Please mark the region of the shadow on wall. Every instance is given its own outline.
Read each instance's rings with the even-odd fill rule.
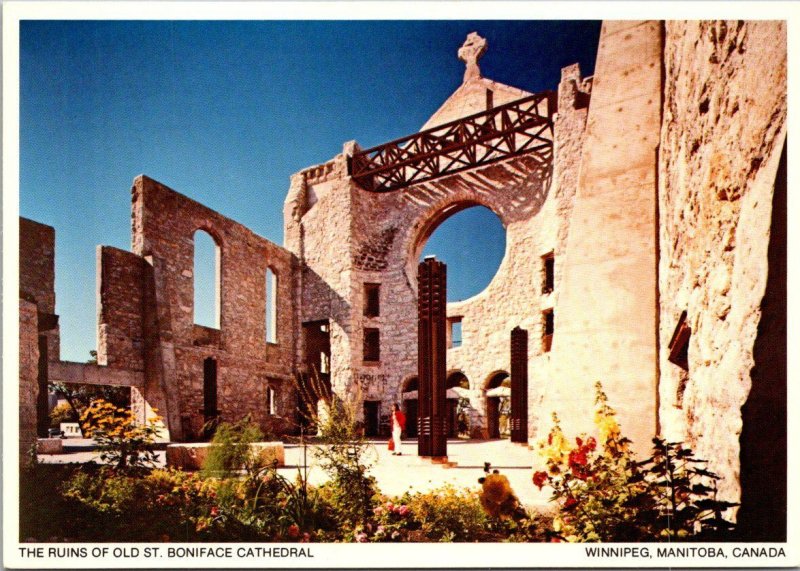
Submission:
[[[765,293],[761,305],[762,314],[754,349],[754,366],[751,372],[752,388],[742,409],[743,428],[740,438],[740,450],[742,496],[738,528],[739,539],[747,541],[786,541],[787,533],[787,282],[787,168],[786,143],[784,143],[775,182],[770,239],[768,250],[768,273]]]

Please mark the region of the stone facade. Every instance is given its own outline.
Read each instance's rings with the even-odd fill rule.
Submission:
[[[739,497],[740,447],[743,430],[743,406],[756,391],[751,371],[756,363],[753,351],[759,336],[773,335],[760,319],[769,274],[781,270],[769,262],[767,249],[775,239],[785,243],[786,233],[774,235],[773,218],[786,217],[785,202],[773,216],[773,196],[780,157],[786,140],[786,27],[784,22],[670,22],[666,23],[664,112],[659,166],[660,232],[659,292],[660,296],[660,415],[662,430],[669,438],[688,441],[702,458],[713,458],[714,470],[725,476],[720,492],[726,497]],[[785,373],[765,380],[775,392],[769,400],[771,411],[754,430],[767,439],[782,422],[785,443],[786,378]],[[668,360],[669,341],[683,311],[692,334],[688,346],[688,372]],[[783,470],[774,467],[762,487],[785,487],[785,447]],[[777,335],[771,347],[777,352],[782,337]],[[768,368],[780,370],[780,363],[773,361]],[[782,338],[785,360],[785,321]],[[783,314],[785,320],[785,288]]]
[[[138,177],[133,184],[132,252],[102,246],[98,250],[98,366],[62,364],[54,347],[50,377],[130,385],[140,419],[157,407],[173,440],[196,440],[208,415],[207,380],[214,370],[218,413],[224,421],[249,415],[269,432],[297,431],[294,377],[316,370],[330,380],[332,389],[362,402],[365,426],[379,432],[393,402],[413,402],[417,366],[416,266],[427,239],[446,218],[470,206],[483,205],[500,217],[506,232],[506,254],[491,284],[475,297],[447,305],[448,319],[461,322],[462,344],[447,350],[448,376],[465,384],[471,435],[482,439],[492,434],[490,412],[498,379],[510,372],[510,333],[516,326],[528,330],[528,428],[531,443],[548,433],[551,412],[558,412],[568,433],[591,429],[594,382],[602,381],[625,432],[644,453],[656,432],[690,443],[723,476],[722,495],[733,502],[741,497],[752,522],[782,506],[753,492],[765,487],[754,435],[768,410],[785,410],[785,368],[767,366],[770,358],[785,358],[785,223],[785,188],[786,32],[783,22],[673,22],[628,21],[603,23],[594,77],[583,77],[577,65],[565,67],[553,97],[552,147],[541,154],[524,154],[385,193],[369,193],[349,174],[357,143],[345,143],[341,155],[293,175],[284,204],[284,246],[278,246],[198,203],[146,177]],[[27,220],[22,244],[21,341],[21,388],[31,387],[33,315],[53,314],[52,233]],[[467,64],[463,83],[422,127],[431,128],[531,95],[482,77],[478,63],[486,42],[472,34],[458,55]],[[219,248],[219,328],[194,324],[193,240],[198,229],[210,234]],[[266,343],[266,270],[277,275],[277,343]],[[685,364],[675,343],[688,338]],[[780,462],[762,466],[779,475]],[[684,312],[682,338],[674,334]],[[277,409],[268,410],[268,388]]]

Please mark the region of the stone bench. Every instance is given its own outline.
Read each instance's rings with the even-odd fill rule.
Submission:
[[[168,445],[166,449],[166,462],[168,466],[186,470],[200,470],[211,448],[218,445],[210,443],[182,443]],[[285,459],[284,446],[282,442],[260,442],[251,444],[266,465],[277,460],[277,466],[281,467],[285,465]]]
[[[60,438],[39,438],[37,441],[37,445],[36,449],[38,454],[44,455],[49,454],[63,454],[63,440]]]

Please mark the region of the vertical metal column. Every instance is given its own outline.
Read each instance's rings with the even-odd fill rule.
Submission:
[[[511,367],[510,371],[511,379],[511,442],[528,443],[528,429],[527,425],[528,407],[528,332],[518,326],[511,331],[510,348]]]
[[[418,336],[418,352],[419,386],[418,392],[419,422],[418,451],[420,456],[447,457],[446,417],[447,413],[446,392],[446,265],[432,258],[426,258],[418,267],[418,315],[419,319]]]

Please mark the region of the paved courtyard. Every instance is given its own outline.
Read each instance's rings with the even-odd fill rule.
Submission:
[[[450,440],[448,444],[448,466],[433,463],[416,455],[416,440],[404,440],[401,456],[394,456],[388,451],[386,439],[371,441],[371,450],[368,458],[374,461],[371,472],[376,478],[381,491],[390,495],[401,495],[406,491],[426,491],[450,484],[457,488],[479,489],[478,479],[483,475],[484,462],[489,462],[507,476],[515,492],[522,502],[529,506],[544,506],[550,497],[547,491],[540,491],[531,483],[532,463],[535,452],[522,445],[512,444],[507,440],[476,441]],[[68,439],[65,443],[68,449],[67,453],[55,455],[40,455],[40,461],[47,463],[87,462],[98,458],[98,452],[91,450],[91,441],[82,439]],[[285,467],[279,469],[280,474],[293,479],[303,464],[303,447],[289,443],[285,449]],[[313,454],[313,446],[307,446],[306,453],[309,481],[313,484],[321,484],[328,478],[316,463]],[[165,462],[165,452],[158,451],[158,461],[162,466]]]

